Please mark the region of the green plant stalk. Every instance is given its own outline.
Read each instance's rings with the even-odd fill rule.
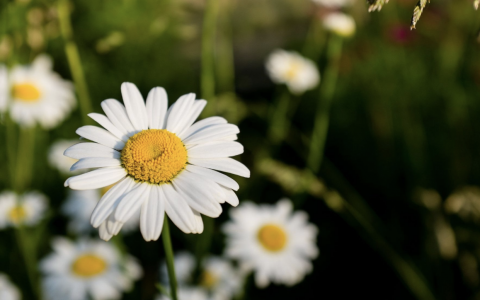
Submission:
[[[235,93],[235,74],[234,55],[231,18],[231,14],[234,3],[230,1],[223,1],[221,9],[222,13],[219,16],[219,28],[223,29],[219,33],[217,47],[218,55],[216,69],[217,73],[218,89],[224,92],[231,93]]]
[[[31,182],[32,171],[33,163],[33,157],[35,142],[35,126],[30,128],[20,128],[20,132],[19,136],[16,161],[15,182],[14,188],[18,194],[25,192],[25,189],[29,187]]]
[[[289,105],[292,100],[290,95],[288,92],[284,92],[278,99],[275,104],[273,108],[273,113],[271,114],[270,125],[268,133],[268,137],[273,144],[278,144],[284,139],[287,134],[288,129],[290,121],[287,115],[289,109]]]
[[[333,101],[338,74],[343,41],[341,37],[332,34],[328,40],[327,49],[327,54],[328,64],[325,73],[323,83],[320,89],[320,100],[317,107],[312,135],[310,145],[309,154],[307,162],[310,169],[316,174],[320,168],[324,154],[325,144],[328,132],[331,106]]]
[[[178,300],[177,295],[177,284],[175,272],[174,261],[174,257],[171,240],[170,232],[169,227],[168,218],[165,214],[162,234],[162,238],[165,254],[170,286],[170,293],[172,300]]]
[[[207,0],[205,13],[203,21],[202,38],[201,70],[201,93],[203,98],[210,102],[202,113],[206,116],[209,116],[215,114],[217,110],[215,96],[215,52],[214,54],[215,46],[215,37],[217,17],[218,7],[218,0]]]
[[[17,138],[16,140],[17,134],[15,128],[15,124],[8,115],[5,115],[6,129],[6,137],[7,155],[7,159],[9,171],[9,177],[11,181],[10,183],[12,188],[14,188],[16,184],[16,166],[15,162],[17,161],[17,148],[16,150],[17,142]]]
[[[33,249],[33,245],[29,242],[28,244],[29,238],[22,224],[15,228],[15,234],[18,247],[19,247],[23,257],[26,270],[27,270],[27,275],[31,285],[33,291],[39,300],[42,294],[39,289],[39,285],[38,284],[36,271],[37,265],[35,253],[35,249]]]
[[[79,53],[78,48],[73,38],[73,31],[70,16],[70,4],[69,0],[58,0],[58,12],[61,31],[65,44],[65,51],[69,65],[79,98],[80,108],[84,124],[90,124],[92,121],[88,118],[87,114],[92,112],[91,98],[90,97]]]

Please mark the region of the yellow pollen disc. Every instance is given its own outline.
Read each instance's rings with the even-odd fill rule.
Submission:
[[[286,72],[286,74],[285,74],[288,80],[292,80],[296,78],[294,77],[297,77],[298,73],[299,72],[301,67],[299,63],[297,62],[292,62]]]
[[[140,181],[156,184],[160,184],[169,182],[185,168],[187,161],[187,151],[182,141],[173,133],[166,130],[154,129],[144,130],[130,137],[121,153],[122,164],[130,176]]]
[[[26,215],[26,212],[22,205],[18,205],[14,207],[9,211],[8,215],[10,219],[13,223],[17,224],[21,222],[25,219]]]
[[[285,231],[280,227],[276,225],[271,224],[267,224],[260,228],[258,232],[257,237],[261,245],[267,250],[273,252],[277,252],[281,250],[285,247],[287,240],[287,235]]]
[[[23,83],[21,84],[17,84],[13,85],[12,90],[13,98],[19,100],[27,102],[35,102],[39,100],[41,95],[40,90],[34,85],[30,83]]]
[[[101,258],[95,255],[91,254],[80,255],[73,263],[72,266],[72,272],[78,276],[85,277],[92,277],[100,274],[104,272],[107,267],[107,263]]]
[[[201,276],[200,281],[200,285],[206,288],[212,288],[216,285],[218,281],[218,277],[211,273],[212,272],[204,271]]]

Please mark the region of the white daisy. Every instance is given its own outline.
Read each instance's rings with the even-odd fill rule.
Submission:
[[[344,37],[348,37],[352,36],[355,32],[356,28],[355,21],[352,17],[346,14],[339,12],[329,13],[324,19],[323,22],[323,26],[328,30],[340,36]]]
[[[177,291],[177,296],[178,300],[209,300],[208,296],[205,290],[195,287],[179,287]],[[155,300],[171,300],[171,298],[166,295],[160,295],[155,298]]]
[[[68,224],[68,229],[72,232],[78,234],[89,233],[93,228],[90,224],[90,217],[98,202],[101,198],[109,189],[109,187],[105,187],[105,188],[93,190],[83,190],[77,191],[73,190],[69,191],[68,197],[62,207],[62,212],[71,219]],[[140,210],[139,210],[123,225],[123,232],[131,232],[138,229],[140,217]]]
[[[66,174],[71,175],[70,169],[72,165],[78,161],[77,159],[73,159],[69,157],[63,155],[66,149],[78,143],[78,140],[56,140],[51,146],[49,150],[48,159],[50,166],[51,166],[59,170],[62,174]]]
[[[71,82],[64,80],[56,73],[52,71],[52,61],[47,55],[39,55],[30,66],[17,66],[12,69],[8,77],[9,83],[7,89],[9,92],[8,103],[10,115],[13,120],[23,126],[31,127],[38,123],[43,127],[49,129],[54,127],[64,120],[76,104],[73,88]],[[0,103],[2,97],[0,95]]]
[[[19,196],[13,192],[9,191],[0,192],[0,229],[2,229],[11,226],[16,227],[20,224],[31,226],[36,225],[44,216],[47,205],[47,197],[36,191],[29,192]]]
[[[314,62],[302,56],[296,52],[288,51],[279,49],[274,51],[267,59],[266,66],[269,75],[273,82],[280,84],[286,84],[292,94],[301,94],[308,90],[315,88],[319,84],[320,78],[319,72]]]
[[[340,8],[345,7],[350,5],[355,1],[353,0],[311,0],[314,2],[322,6],[330,8]]]
[[[94,227],[100,227],[100,237],[107,240],[119,232],[124,223],[140,208],[141,209],[140,228],[146,241],[157,240],[162,229],[165,212],[175,225],[186,233],[200,233],[204,230],[201,214],[211,217],[218,217],[222,211],[221,203],[227,202],[235,207],[239,202],[235,192],[240,187],[233,179],[217,171],[227,172],[249,178],[250,172],[242,163],[228,157],[243,153],[243,146],[236,141],[239,128],[220,117],[211,117],[194,123],[206,104],[206,100],[195,100],[195,94],[184,95],[167,110],[167,95],[164,89],[159,87],[153,88],[148,95],[146,105],[141,94],[133,83],[123,83],[121,89],[125,107],[118,100],[110,99],[101,102],[106,115],[93,113],[88,115],[106,129],[93,126],[85,126],[78,129],[77,134],[96,143],[81,143],[73,146],[65,151],[65,155],[79,160],[71,169],[99,168],[93,171],[67,179],[64,185],[76,190],[95,189],[117,183],[102,198],[93,212],[91,222]]]
[[[178,285],[181,286],[185,286],[193,281],[193,274],[196,264],[195,257],[194,259],[193,255],[187,252],[179,252],[175,254],[174,259],[175,273]],[[160,275],[161,281],[165,286],[169,286],[169,278],[168,273],[167,266],[165,262],[163,262],[160,269]]]
[[[97,240],[81,240],[75,243],[63,238],[57,238],[53,240],[52,245],[54,252],[45,258],[40,263],[40,268],[44,276],[42,283],[43,290],[45,294],[45,299],[54,300],[85,300],[89,299],[98,300],[107,300],[120,299],[123,291],[129,291],[132,287],[133,281],[139,279],[142,274],[141,269],[132,257],[127,257],[125,264],[117,249],[110,244]]]
[[[13,285],[5,274],[0,273],[0,299],[5,300],[19,300],[21,299],[21,295],[19,289],[14,285]]]
[[[271,282],[278,284],[294,285],[302,280],[304,276],[312,270],[311,260],[318,255],[318,249],[316,243],[317,227],[312,224],[307,223],[308,215],[303,211],[292,213],[292,203],[286,199],[282,199],[275,205],[257,205],[253,203],[243,203],[242,206],[230,212],[232,220],[225,224],[223,229],[227,236],[226,255],[237,260],[245,271],[255,270],[255,281],[258,287],[266,287]]]

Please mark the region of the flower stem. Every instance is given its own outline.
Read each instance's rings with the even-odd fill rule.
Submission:
[[[322,86],[320,90],[320,101],[317,107],[313,131],[311,139],[308,160],[308,165],[313,172],[317,173],[320,168],[323,159],[325,144],[328,132],[331,106],[337,81],[342,47],[342,38],[335,35],[331,35],[327,45],[327,54],[328,64],[326,69]]]
[[[166,259],[167,268],[169,277],[171,300],[178,300],[177,295],[177,285],[174,264],[174,258],[171,240],[168,219],[165,215],[162,234],[162,238]]]
[[[289,105],[291,98],[288,92],[284,92],[278,99],[275,106],[273,107],[273,111],[271,115],[270,126],[268,133],[269,139],[275,144],[279,144],[285,137],[287,133],[289,120],[288,120],[287,116]]]
[[[15,179],[15,183],[14,187],[17,193],[19,194],[24,192],[26,188],[30,186],[32,170],[34,148],[35,132],[35,127],[30,128],[20,128],[20,132],[19,136],[17,152],[18,153],[16,163]]]
[[[22,224],[19,224],[15,229],[15,234],[17,242],[18,247],[19,247],[22,254],[25,266],[27,271],[27,275],[31,285],[33,291],[40,300],[41,295],[38,284],[36,270],[37,266],[35,254],[35,250],[33,247],[32,243],[28,243],[29,239]]]
[[[205,109],[203,114],[210,115],[215,114],[217,110],[215,98],[215,74],[214,70],[215,66],[214,57],[215,36],[218,6],[218,0],[207,0],[203,23],[202,38],[201,74],[201,93],[203,98],[211,102]]]
[[[81,112],[84,124],[89,124],[91,121],[86,114],[92,112],[91,98],[90,97],[79,53],[78,48],[73,38],[73,31],[70,18],[70,4],[69,0],[59,0],[58,4],[59,24],[60,22],[61,31],[65,44],[65,51],[74,82],[78,93]]]

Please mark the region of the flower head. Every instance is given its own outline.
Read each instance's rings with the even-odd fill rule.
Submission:
[[[307,223],[308,215],[304,212],[292,212],[292,203],[285,199],[280,201],[275,205],[258,205],[247,202],[230,213],[232,220],[224,225],[224,231],[227,235],[227,243],[226,254],[233,259],[237,259],[244,270],[255,270],[255,281],[258,287],[265,287],[271,282],[278,284],[292,285],[301,281],[305,275],[312,270],[311,260],[319,254],[316,245],[317,226]]]
[[[206,104],[206,100],[195,100],[195,94],[188,94],[181,97],[168,110],[167,95],[163,88],[158,87],[151,90],[145,103],[137,87],[131,83],[123,83],[121,89],[125,107],[117,100],[109,99],[102,102],[102,107],[106,115],[92,113],[88,115],[106,129],[87,125],[78,129],[77,134],[95,143],[81,143],[73,146],[65,151],[65,155],[80,160],[72,166],[71,170],[98,168],[90,172],[67,179],[64,185],[77,190],[95,189],[114,185],[102,198],[97,205],[91,217],[91,222],[94,227],[100,227],[100,238],[107,240],[119,232],[123,225],[140,209],[140,227],[144,240],[157,240],[161,233],[165,212],[177,227],[186,233],[203,233],[203,225],[201,214],[211,217],[218,217],[222,211],[221,203],[226,202],[234,206],[238,205],[238,199],[234,191],[238,190],[239,186],[234,180],[219,172],[226,172],[249,178],[250,172],[244,165],[230,157],[243,153],[243,146],[236,141],[239,128],[220,117],[211,117],[194,123]]]
[[[0,194],[0,229],[5,228],[9,226],[16,227],[22,224],[29,226],[35,225],[43,218],[47,205],[47,198],[39,192],[34,191],[26,193],[20,196],[10,191],[5,191]]]
[[[314,2],[322,6],[329,8],[340,8],[345,7],[350,5],[355,1],[353,0],[311,0]]]
[[[318,84],[320,80],[320,76],[317,68],[314,62],[304,57],[297,53],[283,50],[276,50],[267,58],[266,66],[269,76],[275,83],[282,84],[286,84],[292,94],[301,94],[308,90],[315,88]]]
[[[7,276],[1,273],[0,274],[0,299],[5,300],[19,300],[21,299],[21,295],[19,290],[16,286],[11,283]]]
[[[350,37],[355,33],[356,27],[354,19],[350,16],[346,14],[339,12],[335,12],[327,15],[323,21],[323,26],[328,30],[342,37]]]

